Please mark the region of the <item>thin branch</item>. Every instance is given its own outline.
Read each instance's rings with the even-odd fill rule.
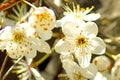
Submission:
[[[5,79],[7,76],[11,71],[14,67],[23,57],[24,56],[21,56],[9,69],[4,75],[2,79],[2,80],[6,80]]]
[[[3,70],[4,70],[6,63],[8,59],[8,58],[7,54],[2,65],[0,72],[0,78],[1,80]]]

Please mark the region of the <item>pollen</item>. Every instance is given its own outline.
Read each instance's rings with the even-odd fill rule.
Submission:
[[[37,14],[36,16],[39,21],[41,21],[48,20],[50,17],[50,13],[47,11],[42,12],[41,14]]]
[[[73,76],[74,80],[82,80],[82,77],[81,73],[76,71],[75,69],[73,72]]]
[[[12,35],[12,38],[14,42],[19,42],[23,41],[23,40],[25,37],[24,33],[21,31],[14,31]]]

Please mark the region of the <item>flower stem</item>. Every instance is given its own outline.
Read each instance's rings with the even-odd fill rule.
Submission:
[[[9,69],[8,71],[7,69],[7,71],[4,75],[2,79],[2,80],[6,80],[5,79],[10,72],[14,67],[23,57],[24,56],[21,56]]]
[[[23,12],[25,5],[23,2],[20,10],[20,12],[18,22],[17,24],[21,23],[22,15],[23,17]]]
[[[1,29],[4,23],[6,15],[6,12],[4,10],[4,15],[3,15],[1,20],[0,23],[0,29]]]
[[[52,54],[48,53],[47,54],[37,61],[32,63],[31,66],[32,67],[36,67],[48,58],[48,57]],[[53,46],[52,51],[53,52],[55,48]]]
[[[114,60],[116,59],[115,55],[111,54],[108,52],[104,53],[109,57]]]
[[[5,67],[8,57],[7,54],[2,65],[0,72],[0,78],[1,80],[2,73]]]

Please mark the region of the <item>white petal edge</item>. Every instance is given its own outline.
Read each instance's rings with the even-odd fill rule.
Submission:
[[[92,43],[93,47],[93,49],[92,53],[95,54],[100,55],[105,53],[106,47],[105,43],[104,42],[101,38],[97,37],[95,38],[94,38]]]
[[[39,37],[44,40],[49,40],[52,36],[52,31],[42,31],[38,33]]]
[[[85,15],[83,18],[85,21],[94,21],[100,18],[100,13],[90,13],[92,14]]]
[[[80,72],[80,68],[79,65],[77,65],[74,61],[67,59],[62,62],[63,63],[63,67],[68,75],[68,77],[72,80],[73,80],[73,75],[74,71]]]
[[[61,61],[61,62],[67,59],[72,60],[73,60],[73,55],[72,55],[69,53],[61,53],[60,57]]]
[[[61,53],[68,53],[68,52],[72,53],[74,48],[76,47],[70,43],[70,42],[65,40],[65,41],[62,39],[60,39],[57,43],[55,47],[56,52]]]
[[[88,35],[91,34],[97,35],[98,33],[98,27],[96,23],[92,22],[89,22],[85,23],[85,24],[83,28],[83,32],[84,30]]]
[[[97,72],[97,67],[93,64],[91,63],[88,67],[84,68],[81,69],[81,72],[83,76],[90,79],[91,78],[95,77],[95,76]]]
[[[76,52],[75,55],[75,56],[78,61],[79,65],[83,68],[84,68],[88,67],[90,63],[91,57],[92,56],[91,53],[85,53],[87,54],[83,53]]]
[[[78,33],[79,31],[78,32],[78,28],[77,24],[76,24],[72,22],[68,21],[62,26],[62,30],[64,34],[64,35],[68,36],[72,36]]]
[[[38,43],[39,46],[38,51],[47,53],[51,53],[51,50],[49,44],[43,40],[39,40],[39,45]]]
[[[30,23],[24,23],[20,24],[20,27],[24,29],[26,33],[27,36],[30,37],[28,36],[33,36],[34,32],[35,34],[35,29],[30,26]]]

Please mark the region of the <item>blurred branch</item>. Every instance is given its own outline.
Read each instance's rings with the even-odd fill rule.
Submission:
[[[0,11],[4,11],[8,9],[21,2],[23,0],[16,0],[13,2],[7,2],[1,5],[0,6]]]
[[[101,34],[103,38],[104,37],[110,40],[111,42],[109,43],[113,43],[117,46],[120,46],[120,39],[118,39],[107,34],[100,30],[99,29],[100,36]],[[106,43],[106,48],[107,52],[111,53],[115,55],[116,54],[118,54],[116,50],[113,49],[110,45]]]

